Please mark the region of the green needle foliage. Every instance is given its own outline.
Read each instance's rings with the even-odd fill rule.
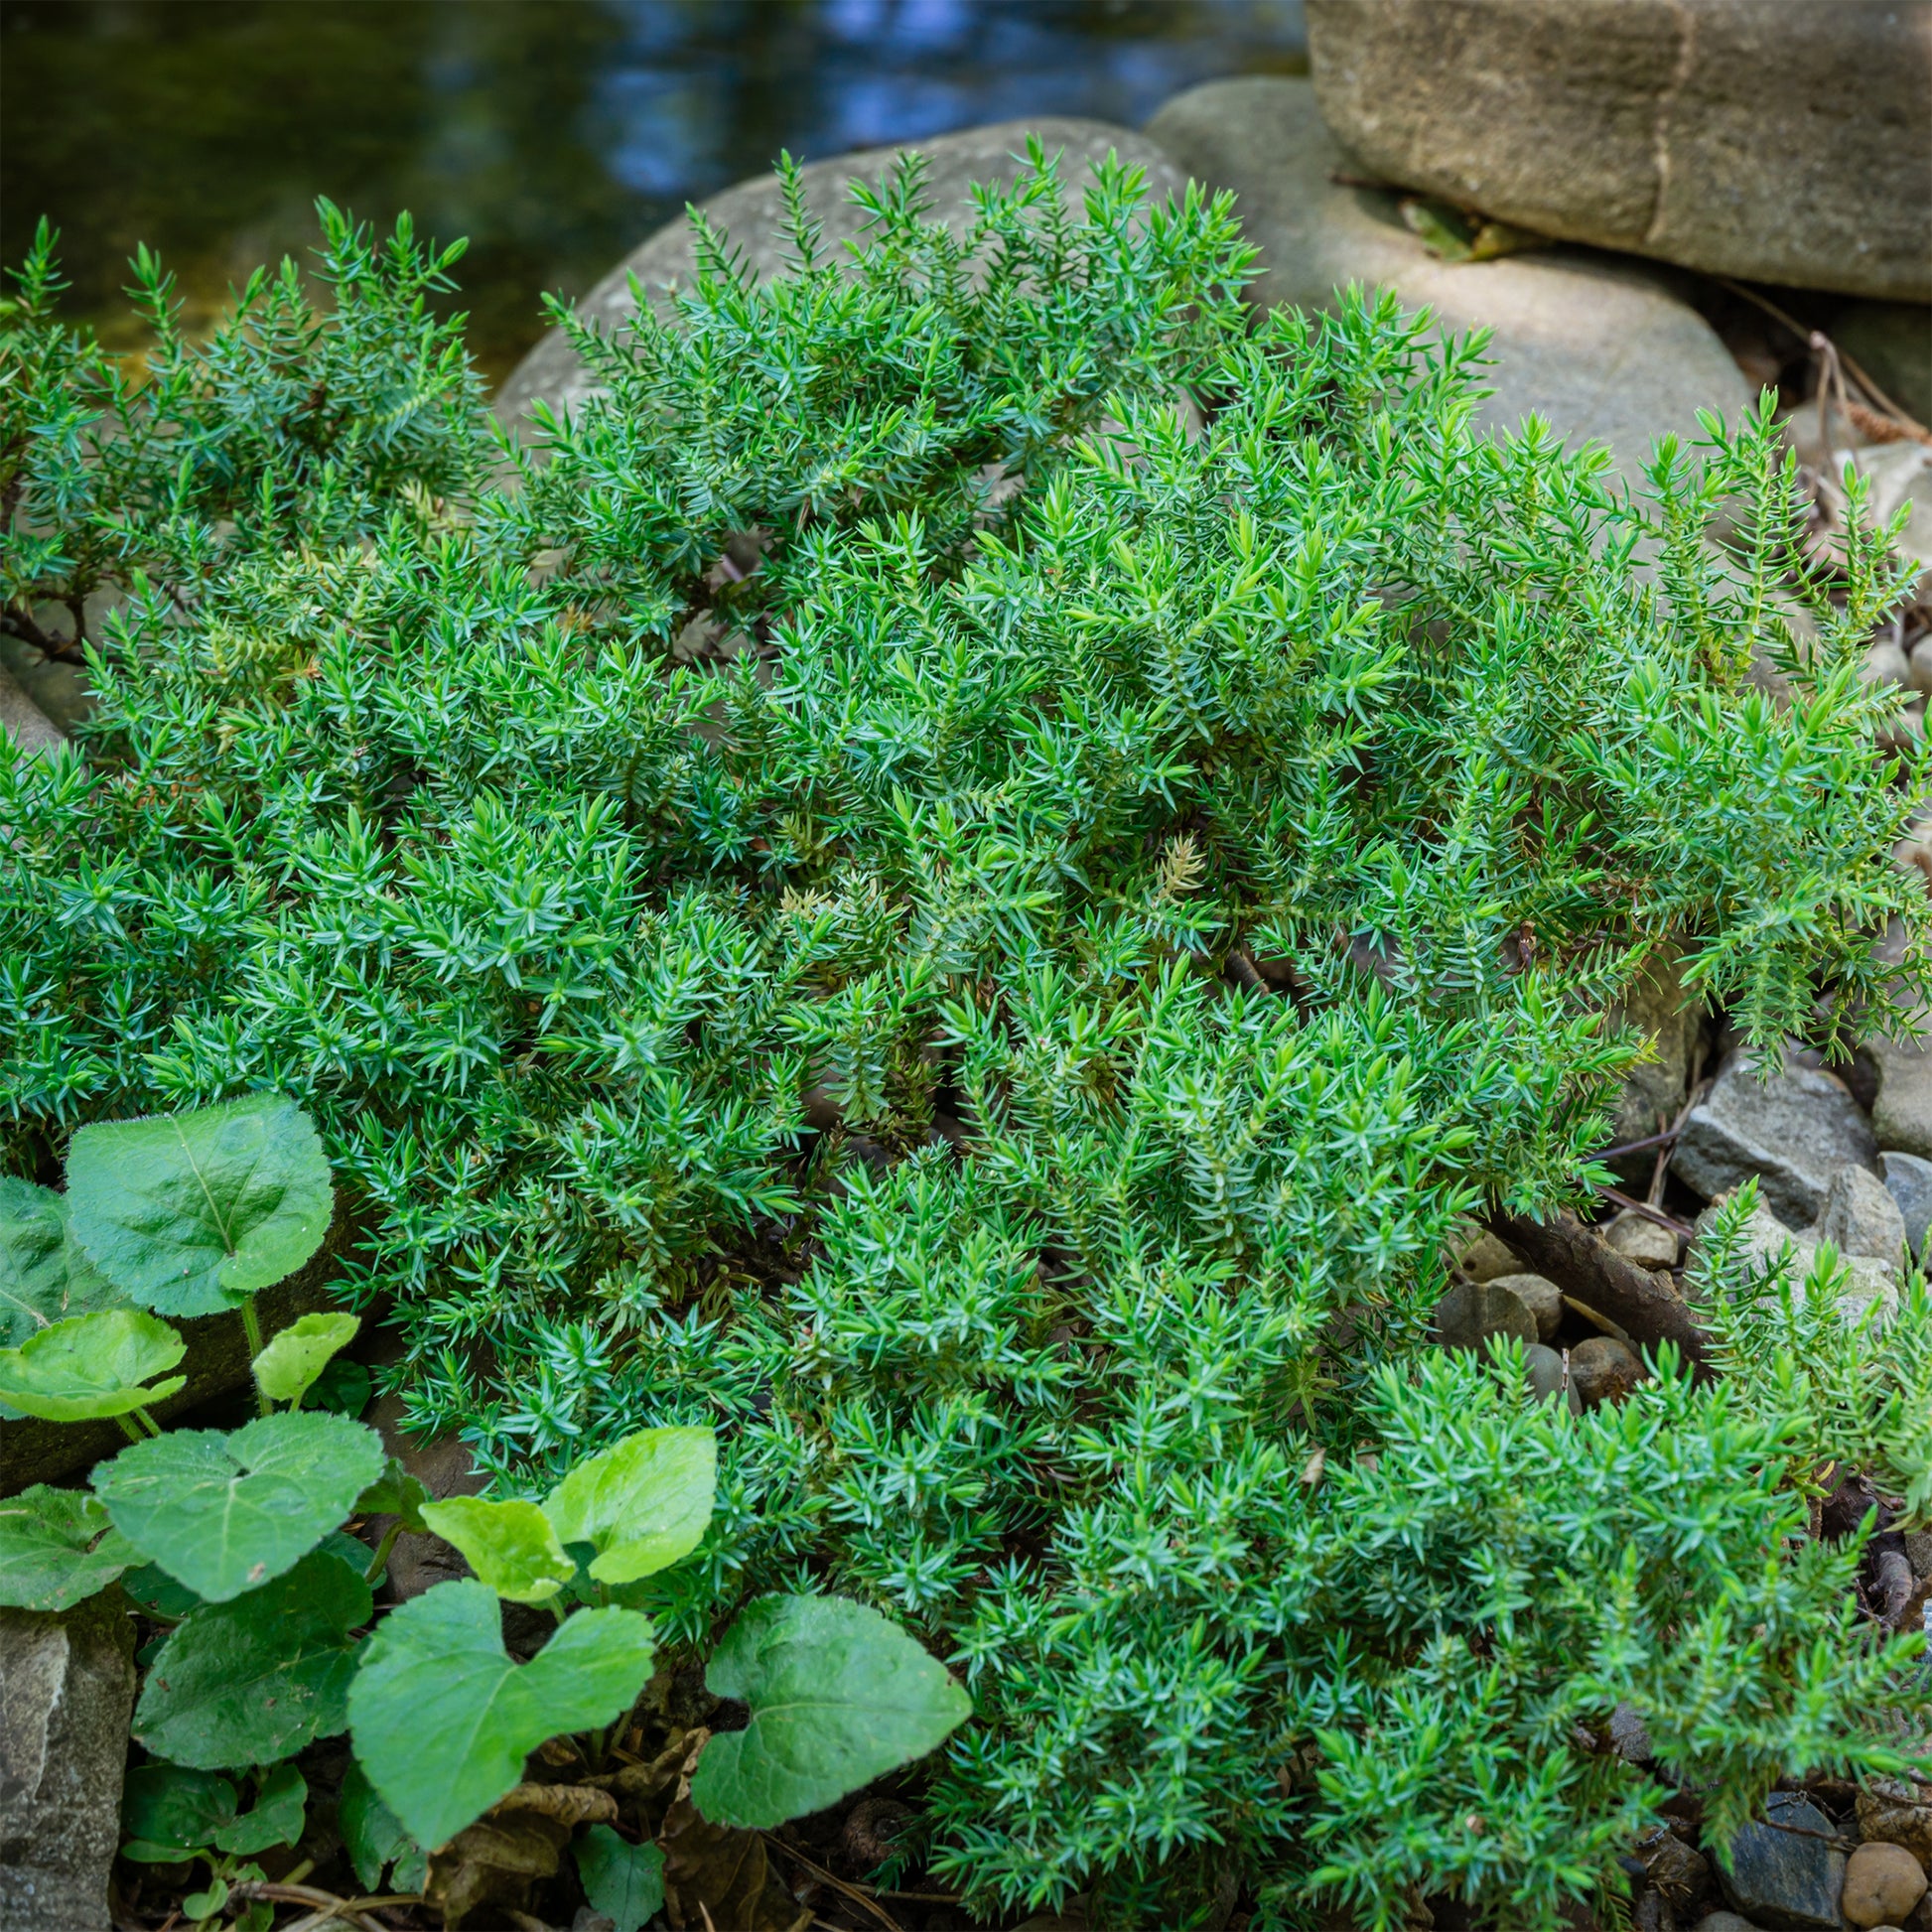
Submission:
[[[1898,698],[1858,677],[1863,636],[1904,588],[1878,534],[1855,539],[1841,602],[1804,576],[1794,473],[1767,412],[1659,453],[1637,498],[1539,427],[1493,442],[1471,424],[1480,344],[1440,345],[1388,300],[1247,324],[1236,296],[1249,259],[1225,200],[1145,212],[1133,174],[1109,168],[1074,214],[1042,161],[956,241],[927,221],[915,163],[880,186],[857,259],[829,262],[792,183],[794,273],[759,287],[705,233],[695,285],[610,343],[577,333],[605,393],[518,451],[492,439],[452,334],[424,306],[454,254],[372,240],[325,208],[325,314],[286,270],[201,347],[171,336],[159,270],[136,264],[159,344],[145,388],[57,325],[50,242],[22,274],[4,345],[7,622],[24,636],[107,579],[120,600],[87,654],[98,702],[80,758],[0,761],[0,1115],[13,1171],[44,1174],[75,1127],[274,1088],[314,1114],[354,1223],[342,1292],[394,1300],[413,1421],[463,1433],[507,1488],[535,1492],[641,1426],[718,1430],[717,1512],[692,1557],[624,1590],[668,1638],[703,1644],[744,1599],[808,1579],[884,1609],[968,1673],[980,1722],[955,1735],[931,1791],[927,1856],[985,1906],[1088,1894],[1101,1923],[1182,1926],[1240,1874],[1285,1927],[1327,1900],[1382,1928],[1442,1888],[1513,1926],[1618,1881],[1613,1856],[1661,1794],[1600,1741],[1619,1702],[1726,1825],[1785,1772],[1883,1765],[1907,1647],[1873,1644],[1845,1607],[1856,1552],[1820,1553],[1790,1500],[1811,1451],[1775,1419],[1668,1373],[1621,1412],[1578,1422],[1529,1402],[1512,1367],[1456,1366],[1419,1352],[1452,1230],[1479,1200],[1534,1210],[1571,1195],[1640,1039],[1602,1015],[1661,951],[1760,1045],[1794,1035],[1834,1048],[1928,986],[1873,945],[1919,898],[1887,857],[1925,789],[1920,759],[1878,760]],[[1793,634],[1777,591],[1796,574],[1815,636]]]

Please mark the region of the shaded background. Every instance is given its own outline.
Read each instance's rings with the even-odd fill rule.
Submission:
[[[782,148],[805,160],[1034,113],[1084,114],[1137,126],[1171,94],[1207,76],[1306,69],[1301,0],[0,0],[0,258],[17,263],[43,211],[62,229],[69,308],[118,347],[139,345],[118,295],[134,243],[146,239],[180,275],[191,323],[204,326],[252,265],[310,245],[317,193],[383,222],[408,207],[429,234],[472,238],[459,274],[478,360],[498,379],[540,332],[539,291],[581,292],[681,206],[766,167]]]

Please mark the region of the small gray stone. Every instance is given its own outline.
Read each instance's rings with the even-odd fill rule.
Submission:
[[[1678,1259],[1679,1242],[1676,1232],[1647,1217],[1626,1208],[1600,1230],[1609,1246],[1630,1260],[1650,1269],[1670,1269]]]
[[[30,754],[49,753],[68,744],[66,736],[33,701],[8,670],[0,665],[0,732],[18,748]]]
[[[1694,1932],[1761,1932],[1752,1922],[1729,1910],[1718,1910],[1705,1915],[1696,1925]]]
[[[1885,1183],[1863,1168],[1847,1167],[1832,1175],[1820,1215],[1811,1232],[1821,1242],[1828,1241],[1844,1256],[1868,1256],[1896,1269],[1903,1263],[1906,1238],[1901,1210]]]
[[[1792,1286],[1801,1287],[1809,1275],[1819,1254],[1815,1231],[1794,1233],[1767,1208],[1760,1198],[1743,1229],[1742,1263],[1752,1274],[1762,1274],[1782,1261],[1788,1263]],[[1839,1295],[1839,1307],[1848,1320],[1859,1320],[1875,1305],[1887,1319],[1897,1305],[1898,1279],[1892,1267],[1870,1256],[1841,1253],[1840,1262],[1848,1275]],[[1727,1196],[1720,1196],[1698,1217],[1690,1253],[1694,1261]]]
[[[1485,1228],[1474,1234],[1457,1258],[1457,1266],[1475,1282],[1481,1283],[1520,1272],[1522,1268],[1521,1260],[1497,1237]]]
[[[1629,1070],[1613,1116],[1613,1145],[1647,1139],[1679,1114],[1689,1093],[1691,1072],[1702,1026],[1702,1001],[1687,994],[1681,979],[1681,960],[1673,953],[1654,958],[1645,973],[1605,1017],[1605,1025],[1629,1024],[1650,1038],[1652,1056]],[[1632,1183],[1647,1184],[1654,1166],[1655,1150],[1645,1149],[1609,1164]]]
[[[1871,1120],[1880,1146],[1932,1160],[1932,1055],[1924,1041],[1900,1042],[1878,1038],[1865,1043],[1880,1075]]]
[[[1653,1755],[1653,1744],[1644,1720],[1633,1706],[1619,1703],[1613,1710],[1607,1726],[1613,1750],[1626,1762],[1640,1764],[1647,1762]]]
[[[960,234],[977,216],[967,192],[971,184],[1011,185],[1022,173],[1029,136],[1036,133],[1048,155],[1059,154],[1062,192],[1074,210],[1109,151],[1146,172],[1149,203],[1158,207],[1184,189],[1184,177],[1154,142],[1130,129],[1092,120],[1041,115],[902,144],[925,156],[932,216]],[[632,276],[662,311],[664,290],[693,280],[695,255],[689,222],[681,215],[646,238],[577,303],[578,318],[610,335],[633,315]],[[723,191],[701,205],[701,210],[729,239],[760,281],[782,272],[791,246],[780,234],[784,208],[777,180],[767,172]],[[823,224],[823,251],[829,260],[847,260],[844,244],[860,237],[869,216],[850,200],[849,187],[855,180],[871,186],[894,167],[898,147],[854,152],[814,163],[800,170],[807,203]],[[594,387],[569,341],[554,328],[542,338],[506,379],[494,405],[499,419],[512,425],[540,400],[560,411],[579,406]]]
[[[1932,1532],[1916,1531],[1904,1533],[1903,1538],[1907,1558],[1915,1578],[1922,1581],[1932,1576]]]
[[[1570,1354],[1570,1377],[1584,1408],[1592,1408],[1606,1402],[1619,1402],[1633,1390],[1644,1374],[1641,1362],[1629,1348],[1611,1336],[1597,1335],[1579,1344]]]
[[[1737,1054],[1724,1067],[1706,1098],[1691,1112],[1673,1155],[1672,1171],[1698,1193],[1711,1200],[1756,1174],[1763,1200],[1788,1227],[1808,1228],[1820,1213],[1832,1175],[1847,1165],[1876,1172],[1877,1143],[1870,1124],[1840,1080],[1822,1071],[1791,1064],[1761,1081],[1749,1056]]]
[[[0,1923],[10,1932],[109,1932],[108,1877],[119,1835],[119,1812],[134,1694],[133,1625],[117,1587],[60,1615],[0,1608]]]
[[[1922,1864],[1932,1863],[1932,1785],[1907,1778],[1894,1779],[1874,1778],[1860,1786],[1856,1802],[1860,1834],[1864,1841],[1898,1844],[1912,1852]]]
[[[1879,1154],[1879,1169],[1885,1184],[1900,1211],[1907,1247],[1914,1257],[1920,1255],[1928,1228],[1932,1226],[1932,1161],[1895,1150],[1885,1150]]]
[[[1552,1340],[1561,1324],[1563,1313],[1563,1297],[1558,1285],[1535,1273],[1519,1272],[1493,1278],[1488,1285],[1514,1294],[1530,1311],[1536,1323],[1536,1339],[1545,1342]]]
[[[1794,1793],[1772,1792],[1765,1802],[1765,1816],[1770,1824],[1746,1826],[1731,1842],[1732,1868],[1726,1872],[1722,1862],[1714,1862],[1722,1890],[1730,1906],[1770,1932],[1841,1932],[1840,1906],[1847,1859],[1830,1844],[1836,1832],[1830,1819],[1809,1801]]]
[[[1540,1400],[1561,1393],[1571,1414],[1581,1414],[1582,1402],[1569,1374],[1563,1355],[1557,1350],[1538,1341],[1525,1346],[1526,1373],[1532,1390]]]
[[[1493,1335],[1514,1336],[1531,1343],[1537,1339],[1537,1319],[1519,1297],[1494,1282],[1485,1284],[1457,1283],[1438,1303],[1434,1336],[1444,1347],[1480,1350]]]

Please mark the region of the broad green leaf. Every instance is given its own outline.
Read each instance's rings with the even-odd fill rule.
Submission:
[[[589,1542],[600,1552],[589,1568],[592,1579],[609,1584],[626,1584],[668,1567],[697,1547],[712,1516],[716,1478],[716,1435],[706,1428],[662,1428],[639,1431],[575,1467],[553,1490],[543,1506],[560,1542]]]
[[[181,1431],[132,1446],[93,1473],[92,1484],[118,1528],[166,1570],[209,1603],[231,1599],[288,1570],[348,1514],[357,1496],[378,1474],[384,1461],[380,1439],[372,1430],[342,1417],[298,1411],[262,1418],[235,1432]]]
[[[709,1663],[705,1682],[715,1696],[746,1702],[752,1712],[747,1729],[714,1734],[706,1744],[692,1780],[691,1797],[698,1811],[713,1823],[762,1830],[821,1809],[877,1777],[932,1750],[972,1712],[968,1695],[916,1641],[876,1611],[845,1599],[769,1594],[751,1603],[729,1630]]]
[[[0,1345],[14,1347],[34,1332],[67,1314],[66,1204],[57,1192],[11,1176],[0,1176]]]
[[[144,1387],[147,1378],[164,1372],[182,1358],[186,1345],[172,1326],[138,1310],[117,1309],[69,1317],[37,1331],[18,1347],[0,1351],[0,1398],[26,1414],[51,1421],[69,1422],[117,1416],[165,1399],[186,1385],[181,1375]]]
[[[137,1607],[158,1620],[172,1622],[180,1620],[203,1601],[199,1595],[170,1576],[156,1564],[149,1562],[125,1574],[121,1581],[124,1593]]]
[[[396,1891],[420,1890],[426,1876],[426,1858],[369,1781],[360,1764],[351,1760],[341,1787],[338,1804],[338,1823],[352,1866],[365,1891],[379,1891],[384,1871],[394,1866],[393,1881]]]
[[[85,1126],[72,1137],[68,1163],[69,1223],[98,1269],[133,1299],[163,1313],[201,1316],[236,1307],[249,1295],[285,1278],[316,1253],[327,1232],[334,1206],[329,1167],[314,1127],[304,1113],[283,1095],[259,1094],[185,1114]]]
[[[263,1779],[253,1809],[214,1834],[216,1848],[233,1855],[247,1857],[281,1845],[293,1845],[300,1839],[305,1825],[306,1780],[294,1764],[277,1764]]]
[[[539,1603],[555,1595],[575,1576],[576,1566],[564,1552],[549,1521],[537,1504],[524,1500],[491,1501],[476,1497],[459,1497],[422,1504],[419,1514],[428,1530],[453,1545],[469,1562],[476,1575],[498,1595],[516,1602]]]
[[[169,1859],[146,1858],[143,1862],[165,1862],[211,1845],[217,1836],[234,1822],[237,1808],[237,1789],[227,1777],[152,1762],[127,1771],[124,1782],[121,1817],[124,1835],[142,1846],[167,1851]],[[122,1848],[128,1856],[142,1857],[129,1847]]]
[[[367,1407],[372,1391],[372,1380],[368,1369],[358,1362],[339,1357],[327,1364],[316,1381],[303,1395],[300,1406],[358,1418]]]
[[[241,1596],[197,1608],[167,1637],[149,1670],[132,1728],[137,1743],[176,1763],[200,1769],[243,1768],[291,1756],[317,1737],[335,1735],[346,1726],[346,1697],[354,1666],[355,1641],[349,1633],[372,1616],[371,1593],[358,1568],[331,1549],[313,1551],[285,1575]]]
[[[344,1312],[314,1312],[302,1315],[268,1342],[252,1364],[256,1384],[267,1399],[297,1405],[332,1358],[359,1332],[359,1319]]]
[[[519,1782],[526,1754],[554,1735],[610,1724],[628,1710],[648,1676],[655,1648],[649,1619],[631,1610],[595,1608],[572,1616],[528,1664],[516,1666],[503,1649],[499,1598],[483,1583],[467,1580],[437,1586],[383,1617],[367,1645],[348,1699],[354,1751],[383,1800],[418,1844],[434,1852]]]
[[[404,1529],[417,1534],[427,1533],[420,1512],[423,1504],[430,1500],[429,1492],[422,1482],[406,1470],[398,1459],[392,1456],[387,1459],[380,1475],[355,1501],[353,1512],[356,1516],[395,1515],[400,1517]]]
[[[574,1845],[574,1855],[587,1899],[594,1911],[615,1920],[616,1932],[637,1932],[664,1904],[664,1852],[654,1843],[631,1845],[606,1824],[591,1825]]]
[[[230,1888],[226,1879],[217,1876],[204,1889],[185,1894],[182,1901],[182,1910],[193,1921],[199,1921],[218,1914],[227,1901]]]
[[[111,1524],[99,1502],[87,1492],[38,1485],[0,1501],[0,1604],[42,1611],[61,1611],[107,1587],[128,1568],[142,1563],[142,1555]]]

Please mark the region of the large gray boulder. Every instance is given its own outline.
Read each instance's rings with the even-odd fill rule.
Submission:
[[[0,664],[0,730],[16,747],[30,754],[50,752],[67,743],[65,735],[38,706],[4,666]]]
[[[1260,303],[1333,309],[1337,288],[1352,283],[1393,287],[1408,308],[1429,307],[1446,334],[1490,328],[1493,364],[1482,376],[1492,391],[1476,418],[1484,428],[1514,428],[1536,411],[1570,444],[1606,443],[1621,474],[1633,481],[1656,439],[1667,432],[1694,439],[1699,409],[1715,409],[1734,422],[1755,401],[1755,393],[1708,324],[1677,294],[1670,273],[1567,247],[1466,264],[1439,260],[1403,222],[1395,194],[1347,184],[1359,167],[1328,134],[1307,79],[1251,77],[1205,83],[1169,101],[1146,129],[1189,174],[1213,188],[1233,190],[1248,238],[1261,249],[1261,271],[1251,293]]]
[[[1109,152],[1146,172],[1150,201],[1162,203],[1182,189],[1184,178],[1153,142],[1129,129],[1093,120],[1049,116],[996,124],[909,144],[925,158],[932,215],[962,234],[976,214],[967,192],[972,184],[1010,185],[1023,172],[1029,135],[1036,135],[1049,155],[1059,153],[1061,183],[1074,207]],[[681,216],[647,238],[577,303],[578,316],[609,334],[634,314],[631,277],[652,295],[692,280],[696,263],[689,221]],[[724,191],[702,204],[702,212],[723,231],[761,281],[781,273],[787,260],[781,192],[768,172]],[[861,234],[867,217],[848,193],[853,182],[875,183],[893,167],[898,148],[878,148],[826,159],[801,171],[807,202],[824,227],[824,246],[835,260]],[[494,405],[500,419],[512,425],[541,400],[559,411],[579,404],[592,388],[580,359],[560,330],[551,330],[507,377]]]
[[[1611,247],[1712,272],[1892,300],[1932,301],[1932,174],[1925,131],[1932,92],[1932,5],[1916,0],[1306,0],[1311,69],[1327,123],[1361,162],[1384,177],[1557,237]]]
[[[10,1932],[109,1932],[108,1877],[119,1835],[119,1811],[134,1693],[133,1626],[117,1587],[60,1615],[0,1608],[0,1924]]]

